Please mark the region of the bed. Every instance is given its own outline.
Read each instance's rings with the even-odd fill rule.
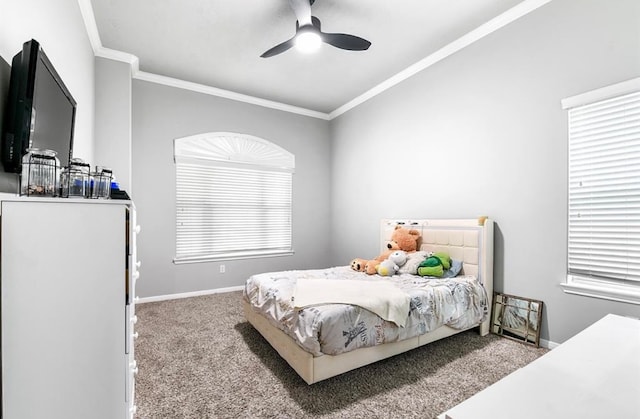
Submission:
[[[347,266],[316,270],[272,272],[253,275],[247,281],[243,295],[243,307],[246,319],[288,363],[306,383],[312,384],[363,366],[476,327],[483,336],[489,333],[491,300],[493,293],[493,221],[485,217],[470,219],[380,220],[380,247],[384,250],[393,231],[398,225],[419,231],[421,238],[419,250],[414,256],[419,258],[432,252],[446,252],[460,271],[452,278],[432,278],[413,275],[410,267],[391,277],[384,277],[356,272]],[[312,294],[319,291],[318,284],[340,291],[340,296],[349,295],[351,286],[362,284],[362,294],[374,294],[377,289],[394,301],[385,303],[385,311],[367,306],[368,301],[351,304],[330,302],[299,307],[303,289]],[[409,314],[398,317],[397,312]]]

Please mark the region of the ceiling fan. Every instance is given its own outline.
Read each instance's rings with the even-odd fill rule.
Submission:
[[[337,48],[356,51],[367,50],[371,44],[369,41],[354,35],[339,33],[325,33],[321,31],[321,21],[316,17],[311,15],[311,7],[316,0],[289,0],[290,5],[296,16],[296,33],[292,38],[279,44],[263,53],[260,57],[267,58],[280,54],[295,46],[304,52],[309,52],[319,47],[322,42],[329,44]]]

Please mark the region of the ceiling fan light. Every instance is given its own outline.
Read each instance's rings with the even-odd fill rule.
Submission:
[[[321,44],[321,38],[319,34],[313,31],[301,31],[296,37],[295,44],[298,51],[305,53],[310,53],[314,52],[318,50]]]

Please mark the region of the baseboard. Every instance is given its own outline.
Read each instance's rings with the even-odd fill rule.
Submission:
[[[543,339],[540,339],[540,346],[544,348],[550,349],[554,349],[560,345],[560,344],[555,342]]]
[[[156,296],[139,298],[136,302],[136,304],[140,304],[144,303],[170,300],[201,296],[215,294],[220,293],[224,293],[238,291],[242,291],[244,288],[244,286],[234,286],[236,287],[231,287],[205,290],[175,294],[173,294]]]

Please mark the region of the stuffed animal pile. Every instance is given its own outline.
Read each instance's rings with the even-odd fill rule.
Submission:
[[[380,254],[374,259],[368,259],[356,258],[351,261],[351,268],[357,271],[364,272],[370,275],[375,274],[386,276],[394,275],[402,265],[406,262],[408,253],[414,252],[419,248],[420,236],[419,231],[412,229],[407,229],[401,226],[397,226],[392,234],[391,239],[387,245],[387,250]]]

